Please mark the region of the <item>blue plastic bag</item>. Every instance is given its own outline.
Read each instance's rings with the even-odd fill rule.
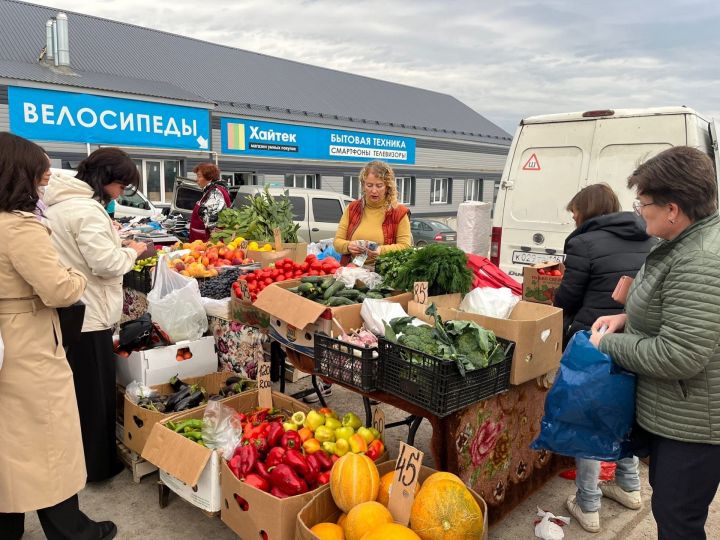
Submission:
[[[548,393],[545,404],[545,413],[541,423],[541,434],[530,446],[534,449],[545,449],[563,455],[603,461],[613,461],[629,456],[629,437],[635,418],[635,376],[614,365],[611,358],[589,342],[590,332],[583,331],[575,333],[562,356],[559,371],[553,386]]]
[[[322,252],[317,256],[317,260],[322,260],[328,257],[332,257],[339,261],[341,260],[341,254],[336,251],[333,246],[329,246]]]

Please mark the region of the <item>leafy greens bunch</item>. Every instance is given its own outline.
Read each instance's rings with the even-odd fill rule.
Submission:
[[[434,326],[424,324],[417,326],[413,324],[415,317],[404,317],[392,319],[389,324],[385,323],[385,336],[388,340],[432,356],[454,361],[461,375],[465,376],[466,372],[486,367],[501,362],[504,358],[504,350],[493,332],[482,327],[471,321],[451,321],[443,322],[437,311],[435,304],[431,304],[425,313],[434,318]],[[410,359],[412,363],[422,363],[421,359],[416,355],[411,354]]]
[[[282,241],[289,243],[298,243],[297,232],[300,226],[294,223],[292,205],[287,191],[281,196],[275,197],[270,195],[267,184],[264,191],[255,195],[247,195],[242,207],[238,209],[225,209],[220,213],[216,229],[211,236],[212,241],[230,241],[237,236],[258,241],[270,242],[274,241],[274,228],[280,228]]]

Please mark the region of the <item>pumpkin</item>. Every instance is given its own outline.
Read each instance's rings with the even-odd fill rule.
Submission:
[[[382,525],[373,531],[366,533],[360,540],[422,540],[417,534],[407,527],[394,523],[390,523],[388,524]]]
[[[376,500],[379,488],[379,473],[375,464],[371,459],[364,455],[348,453],[337,461],[333,466],[330,477],[330,489],[335,503],[342,511],[347,513],[355,506],[361,503]]]
[[[386,506],[388,505],[389,499],[389,493],[390,487],[392,483],[395,471],[390,471],[382,476],[380,480],[380,486],[377,498],[378,502]],[[415,494],[417,494],[421,486],[420,482],[416,482]]]
[[[360,540],[365,533],[373,530],[382,525],[393,522],[393,518],[388,509],[380,503],[372,501],[361,503],[352,508],[348,514],[343,526],[346,540]]]
[[[339,525],[331,523],[324,522],[315,525],[310,530],[313,534],[321,540],[345,540],[344,530]]]
[[[454,474],[449,472],[435,472],[426,478],[424,482],[423,481],[423,486],[427,486],[438,480],[453,480],[463,485],[465,485],[461,478]]]
[[[482,510],[470,491],[462,484],[450,479],[440,479],[435,481],[430,485],[424,485],[414,500],[410,516],[410,527],[419,535],[422,540],[459,540],[481,538],[483,531],[483,519]]]

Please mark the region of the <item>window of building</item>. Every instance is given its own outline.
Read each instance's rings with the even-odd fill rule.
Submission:
[[[469,178],[465,180],[465,190],[464,201],[483,201],[483,180],[478,178],[479,179],[473,179]]]
[[[359,199],[362,193],[360,184],[358,176],[350,175],[345,175],[343,178],[343,194],[347,195],[353,199]]]
[[[335,199],[312,197],[312,203],[313,217],[315,222],[330,223],[339,223],[343,212],[339,199]]]
[[[450,201],[450,178],[433,178],[431,181],[431,195],[430,200],[431,204],[448,204]]]
[[[181,170],[181,162],[177,160],[149,159],[132,159],[141,175],[141,180],[140,189],[151,202],[170,203],[172,200],[175,181]]]
[[[257,185],[259,184],[257,176],[251,172],[221,172],[221,180],[225,182],[230,187],[234,186]]]
[[[288,187],[315,189],[320,189],[320,175],[316,174],[285,174],[285,186]]]
[[[410,205],[414,204],[415,178],[413,177],[396,177],[397,191],[397,198],[399,203],[406,205]]]

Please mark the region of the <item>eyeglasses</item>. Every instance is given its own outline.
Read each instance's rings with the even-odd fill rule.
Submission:
[[[636,200],[632,203],[632,207],[636,213],[636,214],[640,215],[642,211],[642,209],[646,206],[653,205],[657,205],[657,203],[653,202],[646,203],[642,203],[638,200]]]

